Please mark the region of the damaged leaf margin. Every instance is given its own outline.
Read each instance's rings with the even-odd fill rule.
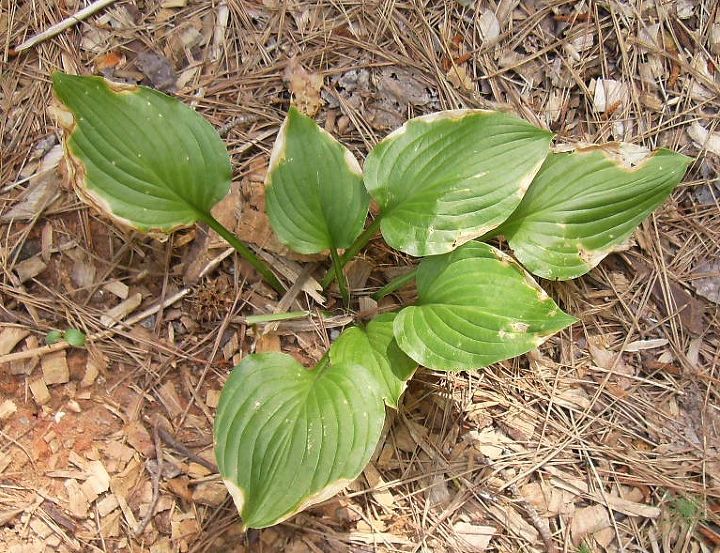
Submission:
[[[362,184],[362,171],[359,164],[350,151],[329,133],[317,125],[314,120],[291,107],[289,112],[278,134],[271,156],[265,184],[265,201],[267,213],[272,227],[281,242],[302,255],[348,248],[362,231],[369,207],[369,197]]]
[[[682,179],[692,159],[666,149],[661,149],[651,152],[634,144],[612,143],[600,146],[582,146],[568,152],[551,153],[535,178],[519,207],[494,234],[504,234],[518,259],[532,274],[548,279],[567,280],[583,275],[599,264],[601,260],[609,254],[620,249],[638,225],[665,200]]]
[[[58,105],[50,111],[65,131],[64,147],[70,179],[80,198],[124,227],[143,231],[161,239],[174,230],[186,227],[209,216],[211,208],[229,192],[232,169],[226,149],[215,129],[196,112],[176,99],[146,87],[112,82],[99,77],[80,77],[56,72],[53,76],[53,89]]]
[[[386,242],[393,247],[411,255],[422,256],[446,253],[500,225],[516,208],[548,153],[553,134],[516,117],[500,112],[467,109],[446,111],[412,119],[390,134],[373,148],[365,163],[365,183],[367,190],[380,207],[381,231]]]
[[[340,491],[359,475],[369,460],[380,438],[385,418],[385,408],[376,374],[363,366],[342,361],[335,363],[327,356],[312,370],[308,370],[289,355],[278,353],[248,355],[233,371],[223,389],[214,426],[215,450],[219,469],[247,528],[262,528],[276,524]]]

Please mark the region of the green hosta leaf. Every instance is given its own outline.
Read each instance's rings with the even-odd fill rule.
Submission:
[[[320,127],[310,118],[291,108],[277,138],[271,158],[266,184],[266,208],[273,229],[281,241],[296,252],[310,254],[330,249],[347,248],[362,231],[368,210],[369,198],[362,184],[362,172],[351,152]]]
[[[690,160],[683,155],[666,150],[659,150],[644,159],[632,158],[639,152],[628,145],[608,145],[578,150],[572,153],[551,154],[530,187],[518,209],[498,231],[506,236],[517,257],[529,271],[543,278],[565,280],[577,277],[588,272],[628,237],[644,218],[660,205],[682,179]]]
[[[277,353],[248,355],[233,371],[222,392],[215,423],[215,447],[219,470],[247,527],[262,528],[282,521],[311,505],[329,498],[356,478],[368,462],[379,439],[384,424],[385,410],[374,375],[360,365],[322,362],[314,371],[308,371],[291,356]]]
[[[81,77],[56,72],[53,77],[54,94],[62,104],[61,121],[66,130],[65,148],[76,189],[81,198],[105,212],[122,224],[147,232],[168,232],[195,223],[228,193],[231,176],[231,166],[225,146],[214,128],[192,109],[173,98],[146,87],[115,84],[98,77]]]
[[[552,134],[504,113],[475,110],[458,110],[439,113],[410,120],[379,143],[370,154],[365,165],[365,186],[382,208],[381,231],[386,241],[395,248],[413,255],[421,256],[445,253],[470,240],[486,233],[503,222],[519,204],[527,188],[547,155]]]
[[[401,310],[394,322],[394,335],[401,349],[417,362],[429,368],[441,370],[470,370],[522,354],[538,346],[551,335],[573,323],[575,319],[561,311],[555,303],[514,260],[491,246],[473,240],[451,253],[424,259],[419,266],[416,279],[418,294],[418,304]]]
[[[365,328],[355,327],[345,330],[333,345],[330,351],[330,356],[333,363],[351,365],[356,362],[372,371],[381,386],[381,394],[388,405],[394,408],[398,407],[399,400],[406,387],[408,380],[412,375],[417,367],[417,363],[411,359],[398,347],[393,334],[393,322],[396,316],[395,312],[377,316]]]

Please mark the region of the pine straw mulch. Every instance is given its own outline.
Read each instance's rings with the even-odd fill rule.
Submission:
[[[117,1],[80,24],[13,57],[12,47],[85,7],[79,0],[40,2],[0,0],[3,60],[0,84],[2,163],[0,335],[0,549],[11,553],[50,551],[334,552],[341,551],[719,551],[720,419],[718,396],[720,243],[719,128],[720,8],[711,0],[607,2],[532,1],[422,2],[179,0]],[[410,386],[400,412],[391,414],[382,446],[366,471],[346,492],[274,528],[243,534],[233,506],[213,470],[211,427],[218,393],[231,366],[246,352],[281,349],[311,363],[350,318],[340,313],[263,329],[247,327],[242,316],[277,309],[317,308],[319,295],[306,281],[305,292],[282,302],[201,226],[177,234],[164,243],[118,229],[81,204],[65,186],[58,165],[58,131],[45,110],[51,101],[49,75],[54,69],[107,75],[171,90],[222,129],[235,165],[235,190],[217,214],[246,238],[273,250],[270,260],[292,283],[302,268],[275,246],[262,213],[262,183],[272,143],[293,93],[324,125],[363,157],[376,141],[411,116],[460,106],[510,110],[557,133],[559,142],[621,140],[676,149],[696,158],[683,185],[638,230],[626,250],[612,255],[585,277],[565,284],[542,283],[580,322],[528,355],[473,374],[443,374],[421,371]],[[375,290],[410,260],[375,242],[350,271],[354,289],[361,295]],[[87,348],[39,350],[49,329],[80,328],[90,336]],[[410,288],[379,306],[363,298],[362,315],[413,298]],[[339,307],[331,292],[325,308]],[[311,265],[317,278],[326,264]]]

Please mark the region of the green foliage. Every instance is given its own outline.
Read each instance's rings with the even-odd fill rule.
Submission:
[[[693,525],[700,521],[703,517],[702,508],[701,503],[695,498],[687,496],[674,496],[671,501],[670,506],[670,510],[672,514],[686,524]]]
[[[312,119],[291,108],[287,118],[280,130],[272,154],[267,178],[265,194],[267,214],[278,239],[298,253],[311,254],[327,250],[349,247],[361,232],[368,212],[369,197],[362,184],[362,172],[351,152],[318,126]]]
[[[385,418],[385,411],[376,376],[360,364],[331,361],[332,357],[323,359],[313,371],[307,370],[289,355],[274,353],[249,355],[232,372],[222,392],[215,423],[216,457],[221,474],[247,527],[260,528],[273,525],[311,505],[329,498],[357,477],[368,462],[378,442]]]
[[[64,331],[57,330],[53,330],[47,333],[45,339],[46,345],[52,345],[58,343],[63,340],[67,342],[70,346],[77,347],[84,347],[86,343],[86,334],[76,328],[71,328]]]
[[[375,146],[368,157],[365,168],[365,185],[382,210],[381,232],[389,245],[404,252],[418,256],[447,253],[471,239],[482,236],[507,219],[520,202],[529,184],[547,155],[552,134],[509,115],[497,112],[474,110],[455,110],[412,119]]]
[[[233,370],[223,390],[214,427],[215,447],[219,470],[247,527],[259,528],[278,523],[310,505],[329,497],[359,475],[378,444],[385,418],[385,405],[395,409],[418,364],[442,371],[473,370],[525,353],[573,322],[512,257],[476,239],[503,233],[520,262],[537,276],[562,280],[585,274],[628,237],[682,179],[689,159],[664,149],[642,158],[627,145],[608,145],[550,154],[551,133],[504,113],[475,110],[456,110],[413,119],[385,138],[370,151],[363,174],[350,151],[298,110],[291,109],[275,143],[266,184],[266,203],[270,223],[281,241],[300,254],[329,251],[344,300],[350,299],[341,267],[380,231],[389,245],[422,259],[415,271],[382,289],[384,295],[415,277],[418,302],[344,331],[313,370],[307,370],[288,354],[250,354]],[[269,284],[281,293],[283,286],[265,264],[210,215],[210,210],[227,192],[232,172],[226,150],[215,130],[195,112],[171,97],[143,87],[112,85],[99,78],[54,75],[54,92],[64,107],[65,149],[78,195],[122,223],[144,231],[165,232],[203,220],[253,264]],[[84,345],[85,335],[75,329],[48,333],[47,343],[63,338],[73,345]],[[298,312],[255,316],[253,324],[307,315]],[[363,231],[371,196],[380,208],[374,222]],[[677,511],[694,517],[693,503],[678,501]]]
[[[601,147],[579,149],[571,153],[551,154],[536,177],[520,205],[498,232],[505,234],[513,251],[523,265],[535,275],[550,279],[568,280],[585,274],[628,238],[641,221],[660,205],[682,179],[690,160],[683,155],[666,150],[658,150],[647,157],[635,147],[625,144],[612,144]]]
[[[417,364],[401,350],[394,337],[393,330],[393,324],[396,317],[396,313],[388,313],[376,317],[365,328],[355,327],[346,330],[338,339],[330,350],[330,356],[333,362],[339,364],[360,364],[373,373],[380,388],[380,392],[387,405],[398,409],[400,398],[406,387],[408,380],[416,370]]]
[[[55,72],[53,80],[55,94],[72,116],[64,125],[68,133],[65,143],[66,153],[74,174],[73,182],[80,196],[101,209],[123,224],[142,231],[167,232],[190,225],[208,215],[211,208],[225,196],[229,189],[232,170],[226,148],[214,128],[191,108],[164,94],[146,87],[111,84],[100,77],[80,77]]]
[[[250,262],[273,288],[282,293],[285,289],[265,263],[214,218],[210,210],[229,192],[232,169],[225,145],[213,127],[192,109],[171,97],[147,87],[112,83],[99,77],[82,77],[56,72],[53,76],[53,89],[60,106],[58,118],[66,133],[64,145],[68,169],[78,197],[124,226],[160,236],[202,220],[221,235],[246,259]]]
[[[513,259],[489,245],[474,240],[448,254],[426,258],[420,264],[416,277],[418,296],[417,304],[403,308],[394,323],[394,334],[401,348],[418,363],[430,368],[441,370],[470,370],[483,367],[495,362],[519,355],[537,347],[551,335],[575,322],[574,318],[565,314],[554,302]]]
[[[63,332],[58,330],[53,330],[48,332],[45,338],[46,345],[52,345],[57,343],[63,340]]]

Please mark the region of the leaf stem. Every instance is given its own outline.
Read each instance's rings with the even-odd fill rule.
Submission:
[[[408,283],[415,279],[417,271],[417,266],[410,271],[395,278],[370,296],[373,300],[378,301],[384,297],[403,287]]]
[[[342,264],[336,248],[331,248],[331,256],[335,277],[338,283],[340,291],[345,307],[349,307],[350,300],[346,277],[343,271],[343,264]]]
[[[380,213],[375,219],[358,237],[355,241],[344,253],[339,259],[341,269],[366,246],[378,231],[382,217]],[[333,259],[333,266],[330,268],[321,282],[321,286],[325,289],[331,284],[336,277],[335,263]]]
[[[246,260],[253,266],[268,284],[280,294],[285,293],[285,288],[265,262],[256,256],[248,246],[242,242],[231,232],[226,228],[209,213],[202,213],[200,219],[204,222],[227,242]]]

